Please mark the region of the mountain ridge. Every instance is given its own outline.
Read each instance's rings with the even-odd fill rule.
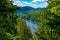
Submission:
[[[26,7],[21,7],[14,12],[17,13],[25,13],[37,11],[41,11],[45,9],[46,8],[35,8],[28,6],[24,6]]]

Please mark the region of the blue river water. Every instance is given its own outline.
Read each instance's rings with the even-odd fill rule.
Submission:
[[[29,26],[32,33],[36,32],[36,31],[38,28],[38,24],[29,20],[25,20],[25,21],[27,25],[28,26]]]

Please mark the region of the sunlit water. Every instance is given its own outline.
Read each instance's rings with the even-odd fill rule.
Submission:
[[[29,20],[25,20],[27,25],[28,26],[29,26],[32,33],[36,32],[36,31],[38,28],[38,24],[33,22]]]

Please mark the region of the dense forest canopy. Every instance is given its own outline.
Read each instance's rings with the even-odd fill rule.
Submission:
[[[60,40],[60,0],[49,0],[47,1],[49,4],[44,10],[35,12],[33,11],[28,13],[30,14],[25,14],[19,15],[19,18],[18,15],[17,16],[14,12],[18,7],[15,5],[13,5],[13,1],[9,0],[0,0],[0,40]],[[33,35],[32,33],[29,26],[27,25],[26,24],[25,19],[28,19],[29,20],[37,23],[39,27],[38,28],[36,31],[36,33],[35,31]]]

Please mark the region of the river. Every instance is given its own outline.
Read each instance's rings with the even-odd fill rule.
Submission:
[[[36,31],[38,28],[38,24],[29,20],[25,20],[25,21],[27,25],[28,26],[29,26],[32,33],[36,32]]]

